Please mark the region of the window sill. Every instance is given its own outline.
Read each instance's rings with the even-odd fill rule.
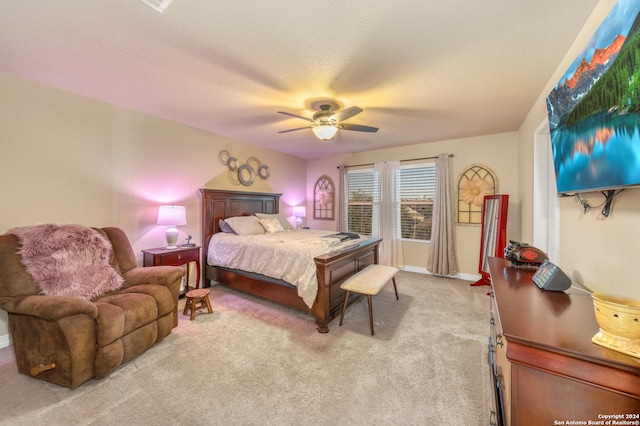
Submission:
[[[425,244],[430,244],[430,240],[413,239],[405,238],[401,238],[401,241],[404,242],[418,243]]]

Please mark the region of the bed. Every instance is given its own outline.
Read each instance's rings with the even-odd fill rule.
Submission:
[[[329,332],[328,323],[340,313],[344,297],[344,292],[339,285],[349,277],[367,266],[378,262],[378,251],[381,240],[377,238],[359,240],[354,244],[314,257],[318,286],[316,298],[310,308],[299,295],[296,287],[284,281],[245,271],[208,265],[210,242],[213,236],[221,231],[219,224],[221,219],[258,213],[275,214],[279,213],[279,201],[281,194],[205,189],[200,189],[201,199],[201,213],[202,229],[201,238],[203,250],[201,262],[203,266],[202,283],[203,287],[209,287],[212,281],[251,294],[312,314],[315,318],[318,332],[325,333]]]

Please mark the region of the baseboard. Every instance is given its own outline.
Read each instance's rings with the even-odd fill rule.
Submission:
[[[449,277],[463,280],[472,281],[476,281],[480,279],[481,275],[477,274],[457,273],[459,274],[449,276]],[[405,266],[401,269],[405,271],[432,275],[433,273],[424,268],[412,266]]]
[[[10,334],[8,334],[0,336],[0,349],[3,348],[11,346],[11,339]]]

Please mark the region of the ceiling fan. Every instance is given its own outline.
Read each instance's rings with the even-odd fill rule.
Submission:
[[[339,129],[354,131],[369,132],[377,132],[379,128],[368,126],[344,123],[342,122],[362,112],[361,108],[354,106],[338,111],[333,111],[330,104],[323,104],[319,106],[320,110],[314,114],[312,118],[307,117],[291,113],[279,111],[279,113],[285,115],[305,120],[314,124],[308,126],[291,129],[278,132],[279,133],[285,133],[310,128],[318,138],[324,141],[328,141],[333,139]]]

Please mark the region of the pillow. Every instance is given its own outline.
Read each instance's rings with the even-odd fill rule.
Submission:
[[[281,226],[282,226],[283,230],[292,230],[294,229],[293,225],[289,222],[285,216],[281,214],[271,214],[259,213],[255,213],[256,216],[261,219],[266,219],[273,218],[277,219]]]
[[[18,236],[22,246],[19,250],[22,263],[39,286],[42,294],[52,296],[69,296],[91,300],[103,294],[120,288],[125,281],[108,262],[112,253],[112,244],[104,232],[78,225],[65,225],[45,224],[11,229],[7,232]]]
[[[260,225],[258,217],[254,216],[237,216],[235,217],[231,217],[224,220],[231,228],[236,234],[241,235],[249,235],[264,234],[265,232],[264,228]]]
[[[279,221],[275,218],[266,218],[258,220],[266,232],[269,233],[284,232],[284,230]]]
[[[221,231],[225,233],[235,233],[231,226],[223,220],[219,220],[219,226]]]

